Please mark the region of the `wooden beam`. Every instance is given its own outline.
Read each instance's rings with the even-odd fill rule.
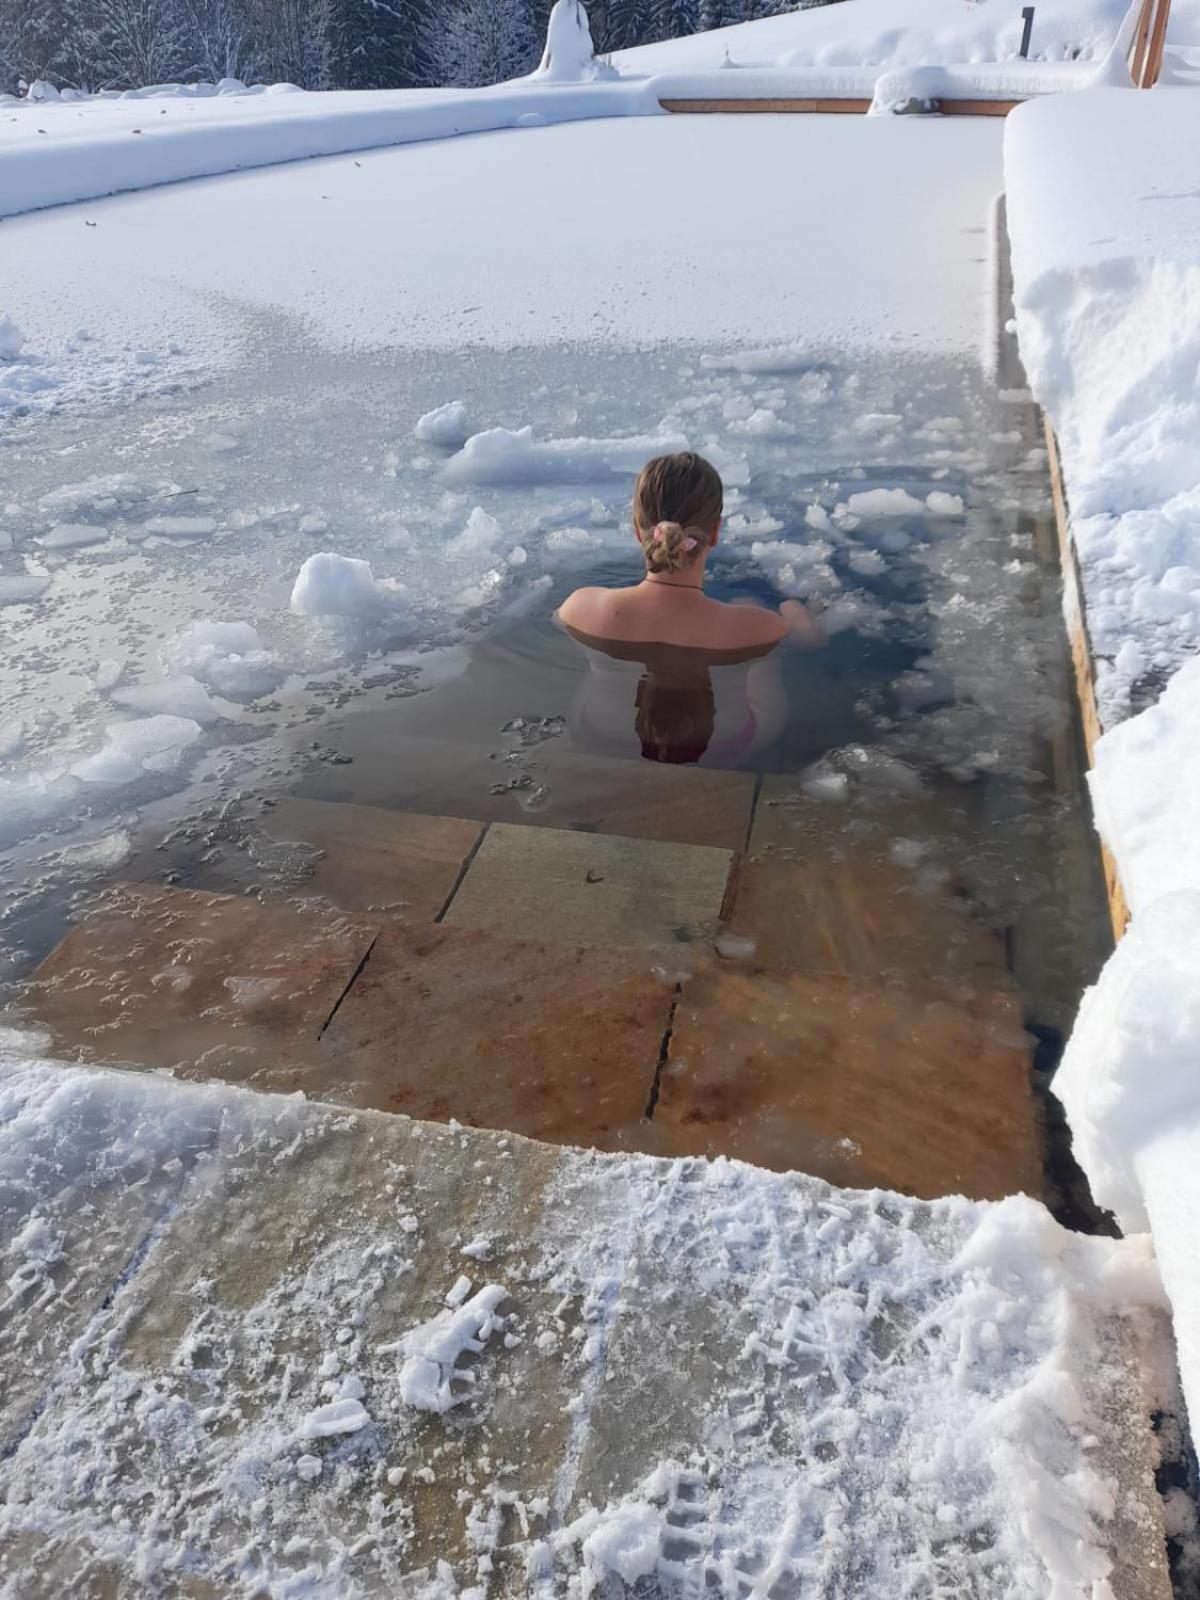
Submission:
[[[988,116],[1005,116],[1021,102],[1015,99],[1001,100],[967,99],[939,99],[937,103],[937,111],[944,115]]]
[[[1064,589],[1064,607],[1085,745],[1089,767],[1094,765],[1094,749],[1103,731],[1098,711],[1093,658],[1087,624],[1082,580],[1069,522],[1069,512],[1056,439],[1048,418],[1043,418]],[[1129,919],[1128,905],[1114,858],[1106,845],[1101,841],[1101,855],[1111,922],[1115,939],[1119,941],[1125,932]]]
[[[870,109],[870,99],[816,98],[753,98],[718,99],[666,98],[659,101],[660,106],[668,112],[696,114],[810,113],[827,114],[864,114]]]

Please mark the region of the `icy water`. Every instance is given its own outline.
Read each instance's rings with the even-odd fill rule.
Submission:
[[[627,525],[631,477],[645,456],[686,443],[712,456],[727,481],[726,522],[711,592],[772,603],[796,595],[824,616],[828,647],[710,673],[715,722],[697,765],[795,777],[794,790],[770,801],[795,815],[795,849],[878,850],[970,900],[978,919],[1020,946],[1015,965],[1036,1019],[1061,1028],[1102,956],[1104,916],[1081,791],[1043,451],[1032,408],[957,364],[912,361],[863,367],[799,352],[629,352],[552,349],[378,361],[289,360],[128,410],[17,426],[0,437],[0,631],[0,830],[5,978],[20,978],[56,943],[79,896],[131,873],[190,884],[218,857],[226,882],[264,892],[293,885],[298,864],[254,843],[262,806],[286,790],[418,810],[404,772],[453,746],[478,752],[484,767],[447,760],[438,806],[451,814],[566,825],[547,754],[574,751],[613,762],[611,783],[642,758],[637,664],[602,662],[553,626],[554,606],[578,582],[631,582],[638,568]],[[369,561],[376,589],[359,615],[293,615],[288,600],[302,562],[326,549]],[[467,450],[414,435],[420,416],[453,399],[465,402],[468,432],[509,430]]]

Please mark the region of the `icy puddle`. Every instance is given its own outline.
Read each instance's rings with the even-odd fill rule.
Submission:
[[[5,435],[4,606],[6,963],[25,1024],[50,1029],[56,1052],[162,1067],[609,1149],[718,1155],[924,1195],[1058,1192],[1031,1085],[1102,956],[1105,906],[1085,822],[1043,456],[1031,408],[946,363],[854,368],[794,352],[639,354],[569,351],[494,353],[393,366],[277,365],[255,380],[82,423],[65,420]],[[728,518],[712,584],[727,596],[801,597],[822,613],[831,643],[743,668],[602,658],[554,628],[553,608],[572,585],[635,576],[626,509],[633,473],[648,455],[687,444],[712,456],[726,478]]]

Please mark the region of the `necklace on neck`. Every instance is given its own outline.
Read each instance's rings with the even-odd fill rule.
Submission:
[[[690,590],[698,594],[702,593],[701,584],[695,584],[686,581],[682,582],[672,580],[657,574],[653,574],[648,572],[643,581],[649,583],[667,587]]]

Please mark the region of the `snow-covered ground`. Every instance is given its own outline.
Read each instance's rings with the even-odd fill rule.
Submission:
[[[1200,859],[1194,841],[1200,806],[1200,660],[1200,301],[1200,204],[1195,153],[1200,147],[1200,91],[1166,86],[1139,96],[1113,89],[1020,108],[1006,130],[1006,162],[1020,341],[1032,385],[1058,432],[1106,732],[1098,744],[1092,786],[1098,823],[1116,861],[1132,912],[1132,926],[1087,998],[1057,1082],[1095,1192],[1128,1229],[1151,1228],[1175,1311],[1182,1366],[1194,1416],[1200,1409],[1200,1281],[1192,1245],[1200,1199],[1200,1020],[1195,976],[1200,967]]]
[[[0,1212],[10,1341],[0,1408],[0,1586],[25,1600],[79,1593],[98,1575],[119,1596],[199,1589],[235,1596],[479,1600],[491,1595],[846,1595],[872,1600],[938,1591],[1037,1600],[1166,1593],[1145,1408],[1173,1402],[1156,1277],[1146,1242],[1091,1239],[1063,1232],[1034,1201],[926,1203],[728,1163],[591,1156],[496,1135],[135,1074],[93,1072],[10,1058],[0,1064]],[[1190,1526],[1182,1494],[1171,1512],[1177,1533]]]

